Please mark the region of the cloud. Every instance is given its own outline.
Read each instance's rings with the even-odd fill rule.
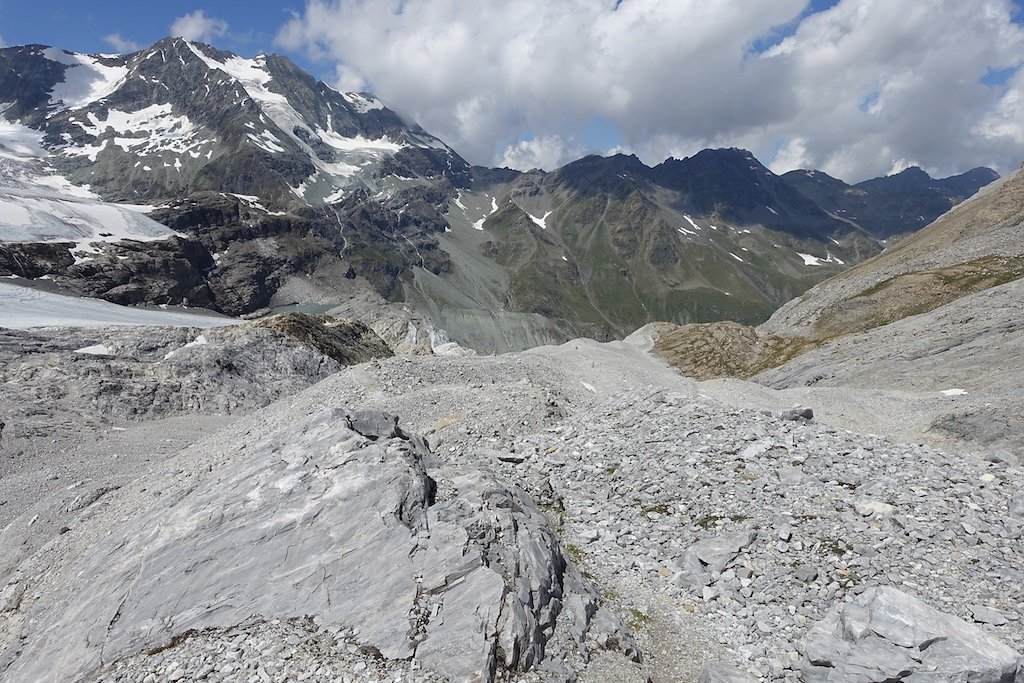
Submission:
[[[120,34],[116,33],[112,33],[103,37],[104,42],[111,46],[117,53],[130,53],[140,50],[143,46],[137,42],[122,38]]]
[[[1011,0],[923,0],[912,4],[878,0],[842,0],[825,11],[807,14],[807,0],[528,0],[465,3],[459,0],[311,0],[278,33],[279,45],[334,64],[339,88],[370,89],[456,148],[473,163],[535,165],[557,163],[584,147],[576,141],[588,122],[600,117],[618,133],[606,147],[632,150],[650,163],[710,146],[746,146],[778,172],[809,164],[851,181],[888,172],[902,160],[915,159],[934,173],[953,173],[981,163],[1010,171],[1024,156],[1024,78],[1017,72],[1003,84],[985,85],[982,81],[992,70],[1019,69],[1024,53],[1024,31],[1012,21]]]
[[[228,29],[228,23],[221,19],[206,16],[204,10],[200,9],[175,19],[172,24],[170,30],[173,36],[201,42],[210,42],[215,38],[224,36]]]
[[[564,139],[557,135],[544,135],[539,137],[519,141],[507,147],[503,152],[498,166],[524,170],[537,169],[552,170],[581,157],[584,153],[584,149],[573,141]]]
[[[7,45],[6,41],[4,40],[3,36],[0,36],[0,48],[6,47]]]

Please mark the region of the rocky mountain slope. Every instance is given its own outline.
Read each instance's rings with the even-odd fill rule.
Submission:
[[[820,284],[784,306],[757,329],[737,325],[683,326],[660,325],[652,328],[656,352],[689,374],[701,377],[743,377],[777,388],[804,386],[839,387],[885,390],[897,387],[930,394],[934,399],[907,416],[905,433],[938,444],[970,442],[976,449],[1007,449],[1020,455],[1021,381],[1014,359],[1020,354],[1024,316],[1020,304],[1024,260],[1024,206],[1021,202],[1021,177],[1019,173],[991,186],[942,216],[937,221],[872,258]]]
[[[945,214],[925,229],[903,240],[874,259],[859,265],[821,285],[802,299],[796,299],[776,313],[762,328],[769,333],[792,332],[815,338],[828,338],[840,330],[847,332],[869,329],[907,316],[932,310],[959,297],[1019,278],[1022,274],[1024,208],[1020,199],[1024,179],[1018,173],[988,187],[978,195]]]
[[[873,179],[850,185],[817,170],[794,170],[783,175],[782,179],[816,202],[823,209],[843,219],[856,223],[873,235],[882,239],[909,234],[927,225],[935,218],[974,194],[982,187],[998,179],[998,175],[989,168],[976,168],[961,174],[942,179],[934,179],[918,167],[914,166],[892,175]]]
[[[707,150],[685,160],[669,160],[651,169],[632,156],[587,157],[548,174],[537,171],[486,183],[480,180],[453,200],[447,215],[453,231],[439,238],[443,249],[454,255],[451,269],[438,278],[417,275],[418,295],[430,301],[442,325],[458,338],[463,309],[486,308],[460,295],[471,287],[485,290],[490,307],[542,316],[565,335],[619,338],[652,319],[682,322],[728,319],[756,322],[816,281],[878,251],[876,240],[848,223],[832,217],[741,150]]]
[[[40,46],[0,49],[0,101],[4,102],[0,132],[2,197],[0,268],[21,277],[53,277],[71,291],[120,303],[193,304],[235,315],[290,301],[272,300],[277,291],[317,273],[320,289],[341,298],[332,282],[361,274],[385,297],[402,299],[402,282],[414,266],[441,272],[447,265],[432,236],[446,228],[437,208],[445,203],[453,183],[467,183],[468,166],[450,149],[415,125],[406,123],[369,94],[338,93],[278,56],[245,59],[181,39],[166,39],[145,50],[122,56],[88,56]],[[83,201],[100,199],[139,204],[131,212]],[[164,238],[141,245],[127,240]]]
[[[621,338],[646,321],[762,321],[783,302],[880,249],[872,231],[843,214],[835,201],[774,175],[743,150],[710,150],[649,169],[633,157],[588,157],[548,174],[470,167],[455,152],[366,93],[339,93],[278,55],[261,55],[248,59],[183,39],[165,39],[146,49],[120,56],[82,55],[37,45],[0,49],[0,274],[53,279],[67,291],[124,304],[187,304],[238,316],[290,304],[342,304],[351,296],[353,280],[391,301],[406,301],[458,341],[486,352],[505,351],[582,336]],[[872,216],[901,221],[908,202],[928,219],[946,207],[931,191],[900,178],[880,179]],[[939,182],[942,196],[970,192],[989,178],[982,171]]]
[[[748,681],[885,680],[929,673],[948,680],[1021,681],[1022,667],[1024,471],[1011,460],[994,461],[845,431],[833,405],[859,406],[863,420],[884,428],[920,398],[915,394],[805,388],[779,392],[740,382],[696,382],[679,375],[632,343],[599,344],[588,340],[496,357],[393,357],[349,367],[249,415],[212,419],[218,403],[239,393],[213,358],[260,363],[272,346],[255,355],[238,352],[234,340],[269,332],[227,327],[205,332],[207,343],[181,348],[167,360],[128,359],[167,334],[153,328],[33,331],[9,338],[4,366],[10,372],[42,353],[73,368],[79,343],[102,340],[113,354],[86,373],[17,372],[17,389],[43,397],[60,388],[69,400],[33,403],[50,410],[8,419],[2,442],[5,472],[0,479],[0,543],[14,551],[0,558],[0,676],[5,680],[285,680],[301,674],[308,680],[696,681]],[[71,399],[92,383],[118,378],[123,363],[177,364],[179,354],[206,398],[202,407],[157,400],[178,380],[157,371],[126,422],[114,403]],[[168,423],[184,407],[188,422]]]

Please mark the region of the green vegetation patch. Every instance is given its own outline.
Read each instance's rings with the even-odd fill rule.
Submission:
[[[1024,277],[1024,257],[987,256],[983,258],[943,268],[906,273],[878,282],[850,299],[839,303],[821,317],[816,326],[816,338],[820,339],[839,335],[865,331],[886,325],[911,316],[929,312],[962,297]]]

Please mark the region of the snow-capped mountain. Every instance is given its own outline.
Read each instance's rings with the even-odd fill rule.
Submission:
[[[441,141],[402,119],[372,95],[339,92],[308,75],[284,57],[261,55],[248,59],[176,37],[128,55],[82,55],[39,45],[0,50],[0,107],[4,119],[44,132],[41,145],[52,154],[51,163],[71,180],[110,200],[136,202],[163,201],[203,189],[259,196],[265,204],[278,208],[336,202],[359,187],[379,192],[415,184],[421,177],[458,179],[468,165]]]
[[[455,186],[469,183],[468,164],[442,142],[399,116],[370,94],[341,93],[309,76],[284,57],[259,55],[249,59],[186,40],[169,38],[129,55],[83,55],[37,44],[0,50],[0,271],[26,277],[51,276],[73,291],[122,303],[192,303],[239,315],[274,303],[275,292],[291,279],[311,276],[316,266],[331,272],[364,274],[371,285],[392,298],[401,298],[401,280],[415,264],[438,272],[446,266],[432,235],[447,227],[438,212]]]
[[[461,342],[483,351],[505,351],[582,336],[621,337],[647,322],[762,321],[784,302],[882,249],[877,235],[841,211],[830,198],[772,173],[744,149],[709,150],[650,168],[632,156],[586,157],[549,173],[471,167],[442,141],[402,118],[370,93],[340,93],[276,54],[244,57],[176,37],[129,55],[84,55],[38,45],[0,49],[0,276],[54,279],[67,290],[124,304],[183,304],[239,315],[283,305],[348,302],[355,286],[372,289],[390,301],[405,301]],[[918,185],[892,184],[878,210],[881,221],[906,209],[900,198],[921,195]],[[911,203],[925,223],[949,207],[947,201]],[[953,184],[966,194],[977,190],[992,174],[976,173]]]
[[[93,243],[125,240],[147,241],[165,238],[175,234],[172,230],[147,217],[144,212],[148,207],[104,202],[86,186],[76,185],[66,177],[56,172],[48,162],[49,153],[42,144],[43,134],[25,126],[0,120],[0,242],[72,242],[71,254],[77,259],[83,259],[96,252]]]

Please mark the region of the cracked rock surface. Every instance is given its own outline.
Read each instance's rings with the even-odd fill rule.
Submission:
[[[451,483],[458,495],[439,503],[425,464],[430,454],[395,430],[393,418],[364,411],[351,416],[339,409],[328,409],[260,442],[184,489],[166,494],[158,505],[113,530],[68,568],[68,580],[26,610],[20,635],[5,651],[8,680],[57,681],[85,680],[137,652],[159,648],[186,633],[235,627],[255,615],[276,619],[313,618],[317,623],[342,625],[359,647],[390,660],[415,660],[419,666],[453,680],[492,680],[495,669],[515,671],[537,666],[560,653],[548,646],[559,627],[571,635],[565,643],[585,655],[590,635],[636,659],[631,639],[614,617],[600,616],[596,593],[567,561],[545,517],[522,492],[512,490],[484,471],[468,471]],[[191,680],[200,673],[180,664],[184,677]]]

